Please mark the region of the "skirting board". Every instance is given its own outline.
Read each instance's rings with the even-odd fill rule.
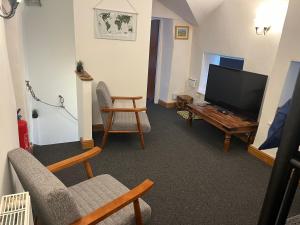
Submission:
[[[248,148],[248,153],[259,159],[265,163],[270,166],[273,166],[274,162],[274,158],[263,152],[259,150],[255,147],[252,145],[251,144]]]
[[[81,138],[80,137],[81,146],[83,150],[85,150],[90,149],[94,147],[94,140],[84,140]]]
[[[175,108],[176,107],[176,103],[174,102],[169,103],[162,101],[164,100],[159,100],[158,104],[166,108],[170,109],[171,108]]]

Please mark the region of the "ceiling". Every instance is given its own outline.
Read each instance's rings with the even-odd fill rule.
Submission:
[[[221,4],[222,4],[224,0],[159,0],[162,4],[174,12],[182,18],[189,23],[193,25],[199,25],[208,14],[209,14]]]

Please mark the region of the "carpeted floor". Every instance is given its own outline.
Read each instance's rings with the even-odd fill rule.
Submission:
[[[222,149],[223,145],[223,134],[211,126],[201,121],[196,121],[192,128],[188,127],[185,121],[179,118],[174,110],[168,110],[156,105],[150,105],[148,114],[152,125],[152,132],[145,136],[146,150],[141,150],[137,135],[111,135],[109,141],[102,154],[91,160],[95,174],[110,174],[129,187],[133,187],[148,177],[155,182],[155,186],[144,198],[152,208],[152,218],[151,225],[252,225],[256,224],[270,174],[272,169],[247,153],[245,144],[238,140],[234,140],[229,153],[224,153]],[[35,155],[43,164],[48,165],[81,152],[79,143],[69,143],[35,148]],[[78,166],[61,172],[56,175],[68,186],[75,184],[86,179],[82,166]],[[297,193],[295,202],[291,214],[294,215],[300,212],[300,197]],[[101,143],[102,133],[96,133],[95,137],[97,145]]]

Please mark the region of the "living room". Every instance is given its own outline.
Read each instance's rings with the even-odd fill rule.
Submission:
[[[43,193],[42,181],[59,179],[64,188],[72,192],[71,196],[78,195],[78,189],[98,178],[119,190],[117,196],[107,198],[111,193],[94,190],[93,186],[101,185],[96,182],[87,186],[92,188],[86,198],[93,202],[91,208],[78,216],[75,208],[68,216],[58,215],[60,222],[51,219],[50,224],[77,224],[95,224],[103,220],[109,224],[140,224],[142,219],[150,224],[284,224],[286,219],[300,214],[299,194],[296,193],[289,215],[279,210],[283,201],[285,191],[296,170],[289,163],[294,154],[281,150],[293,142],[282,135],[282,146],[273,143],[265,150],[260,150],[276,126],[276,120],[279,110],[293,95],[300,68],[299,32],[297,28],[300,3],[296,0],[258,0],[252,1],[230,0],[199,1],[193,0],[138,0],[63,0],[28,0],[20,1],[2,0],[0,4],[0,43],[1,91],[1,140],[0,195],[15,194],[18,177],[32,199],[34,219],[46,224],[44,219],[54,215],[36,200],[40,198],[25,181],[30,172],[38,176],[30,167],[31,159],[34,166],[48,168],[55,176],[47,174],[37,182],[40,186],[38,190]],[[191,128],[185,119],[191,120],[194,112],[190,110],[190,117],[183,119],[174,110],[178,96],[187,95],[193,98],[193,105],[202,106],[209,99],[206,92],[211,74],[211,64],[222,65],[220,58],[239,60],[243,62],[242,72],[268,77],[257,115],[253,141],[245,143],[233,135],[228,151],[224,151],[224,131],[206,118],[194,119]],[[119,21],[115,18],[103,18],[103,11],[125,13],[124,22],[119,28],[127,29],[126,35],[114,37],[106,29],[118,29]],[[26,121],[27,146],[34,155],[12,150],[20,147],[20,121]],[[153,65],[149,51],[151,45],[153,21],[159,22]],[[92,223],[86,213],[93,209],[96,220]],[[85,204],[82,198],[76,207],[84,211]],[[118,200],[118,210],[108,203],[114,199]],[[296,128],[292,127],[286,130],[290,139]],[[294,115],[298,108],[294,102],[290,115]],[[128,201],[119,203],[123,193]],[[149,83],[151,68],[155,75]],[[24,157],[23,163],[17,163],[19,157]],[[77,163],[83,163],[84,167],[79,166],[71,167]],[[104,202],[98,199],[105,192]],[[233,109],[223,111],[224,116]],[[126,21],[129,14],[133,21]],[[17,121],[17,109],[21,118]],[[135,205],[127,208],[122,209],[125,205]],[[132,122],[128,131],[125,127]],[[133,188],[131,193],[126,187]],[[270,209],[272,204],[277,206]],[[10,151],[9,161],[7,155]]]

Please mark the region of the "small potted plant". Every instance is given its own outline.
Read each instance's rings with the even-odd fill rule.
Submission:
[[[76,68],[76,72],[79,73],[83,73],[84,71],[83,63],[80,59],[77,63]]]

